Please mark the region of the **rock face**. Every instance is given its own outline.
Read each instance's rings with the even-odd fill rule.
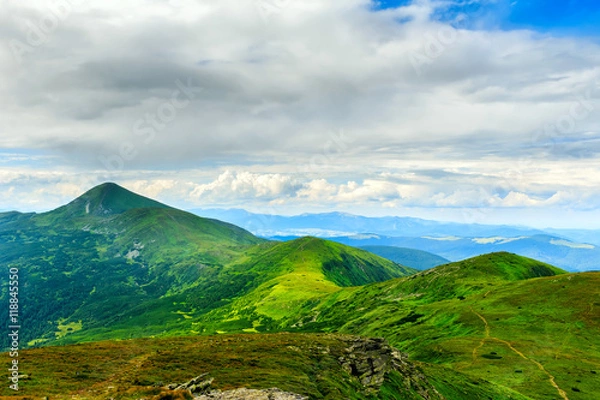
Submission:
[[[368,338],[350,337],[345,339],[348,344],[344,355],[339,357],[339,361],[343,368],[351,375],[357,378],[365,389],[365,394],[376,395],[385,381],[387,374],[393,371],[398,372],[404,379],[405,387],[417,392],[425,400],[439,400],[444,399],[428,381],[425,375],[412,363],[408,361],[408,354],[402,353],[391,347],[385,339],[379,338]]]
[[[340,363],[345,370],[351,375],[359,379],[366,391],[373,393],[377,392],[385,380],[385,374],[392,369],[392,350],[383,339],[368,339],[357,338],[348,340],[349,346],[345,350],[345,354],[339,358]]]

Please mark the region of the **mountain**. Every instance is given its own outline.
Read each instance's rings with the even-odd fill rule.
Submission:
[[[269,251],[251,260],[252,268],[263,268],[267,265],[270,271],[279,271],[279,273],[263,283],[248,295],[235,299],[231,304],[200,317],[197,326],[207,331],[224,332],[244,330],[253,332],[258,327],[267,330],[279,330],[281,320],[294,317],[302,308],[319,301],[329,294],[339,292],[344,288],[353,288],[367,283],[380,282],[395,278],[414,274],[419,271],[396,264],[366,251],[315,238],[307,237],[288,242],[278,244]],[[241,318],[242,314],[252,318]]]
[[[555,229],[541,230],[516,226],[500,226],[465,223],[455,223],[441,222],[405,217],[367,217],[337,212],[321,214],[305,214],[294,216],[284,216],[264,214],[255,214],[239,209],[208,209],[192,211],[198,215],[211,216],[241,226],[259,236],[274,240],[289,240],[308,235],[325,238],[356,247],[375,246],[388,246],[410,248],[430,252],[452,261],[456,261],[492,252],[507,251],[538,259],[561,267],[571,271],[586,271],[599,269],[596,261],[600,255],[599,231]]]
[[[47,214],[48,219],[56,219],[60,217],[68,219],[73,218],[89,216],[95,216],[104,217],[122,213],[126,211],[134,209],[151,208],[170,209],[171,207],[153,200],[134,193],[114,183],[109,182],[97,186],[88,191],[66,205],[59,208]]]
[[[30,321],[23,339],[32,344],[49,341],[102,321],[136,305],[164,295],[168,292],[183,290],[201,277],[209,275],[253,245],[265,242],[242,229],[226,223],[201,218],[189,213],[177,210],[132,193],[113,184],[105,184],[93,189],[67,205],[45,214],[24,214],[12,213],[0,215],[0,261],[3,265],[18,268],[21,282],[27,282],[20,289],[20,297],[28,300],[22,306],[22,317]],[[6,284],[3,280],[2,300],[7,298]]]
[[[147,301],[87,325],[87,329],[72,333],[56,342],[62,344],[111,338],[117,339],[166,334],[216,334],[250,332],[266,332],[280,330],[282,320],[293,317],[307,305],[316,304],[328,295],[347,288],[352,291],[359,285],[387,280],[416,273],[416,270],[401,266],[366,251],[317,238],[307,237],[288,242],[268,242],[247,249],[239,258],[195,279],[193,284],[180,291],[171,290],[166,295]]]
[[[543,235],[512,237],[463,237],[453,236],[423,237],[393,237],[370,234],[361,234],[357,235],[332,237],[331,240],[357,247],[374,246],[392,246],[412,248],[433,253],[445,258],[455,261],[493,252],[506,251],[541,260],[571,271],[591,271],[600,269],[600,246],[574,242],[554,236]],[[281,237],[277,239],[288,240],[293,239],[293,237]]]
[[[376,254],[399,264],[406,265],[419,270],[424,270],[448,263],[451,261],[435,254],[420,250],[391,246],[362,246],[361,248],[374,254]]]
[[[583,243],[587,243],[600,246],[600,230],[585,229],[545,229],[544,231],[551,235],[556,236],[562,237],[575,242]]]
[[[416,237],[432,235],[439,236],[451,235],[476,237],[481,236],[504,236],[513,237],[518,236],[544,234],[542,230],[517,226],[502,226],[467,223],[441,222],[409,217],[368,217],[338,212],[284,216],[272,214],[260,214],[252,213],[242,209],[195,209],[190,212],[201,216],[215,218],[240,226],[262,237],[291,236],[297,237],[310,235],[321,237],[347,236],[353,234],[368,233],[391,236],[405,236]]]
[[[28,283],[20,289],[22,298],[28,298],[23,305],[23,318],[31,321],[22,339],[30,345],[45,344],[75,339],[129,338],[133,327],[139,328],[136,337],[168,331],[171,335],[179,329],[189,333],[196,330],[188,324],[181,328],[179,321],[192,319],[182,309],[198,316],[229,303],[259,288],[264,292],[267,281],[279,288],[274,280],[287,275],[286,282],[295,279],[296,285],[288,294],[291,303],[316,297],[321,289],[331,292],[344,286],[357,285],[403,276],[415,271],[363,251],[318,239],[303,239],[287,244],[267,241],[229,223],[203,218],[178,210],[131,192],[110,182],[96,187],[64,206],[44,214],[0,213],[0,263],[20,269],[20,281]],[[273,295],[280,307],[289,307],[284,298]],[[8,294],[5,282],[1,299],[5,301]],[[173,324],[173,332],[166,328],[166,324]]]
[[[239,261],[237,271],[270,275],[264,290],[242,289],[249,294],[197,316],[193,304],[183,304],[209,289],[188,288],[189,299],[167,296],[162,303],[148,304],[149,311],[156,311],[155,304],[176,306],[164,315],[179,316],[179,324],[163,323],[162,328],[174,332],[188,325],[209,334],[218,326],[217,336],[165,338],[102,342],[85,345],[35,349],[23,353],[33,373],[25,387],[51,389],[58,397],[78,393],[88,398],[103,398],[108,390],[124,399],[157,394],[169,382],[183,382],[204,372],[215,378],[214,387],[224,389],[247,387],[260,389],[274,387],[316,398],[399,399],[442,398],[449,399],[481,398],[508,399],[566,398],[573,400],[597,398],[597,367],[600,363],[600,324],[600,273],[571,274],[542,262],[508,253],[495,253],[441,266],[413,275],[360,286],[341,286],[293,304],[276,310],[279,297],[316,288],[333,287],[319,261],[352,249],[311,237],[291,242],[258,244]],[[385,338],[399,353],[400,370],[388,370],[387,341],[353,338],[345,334]],[[153,319],[153,314],[138,312],[140,321],[126,315],[129,331],[137,334],[141,319]],[[371,390],[361,378],[381,370],[386,371]],[[292,334],[222,335],[227,332],[296,332]],[[358,250],[363,263],[377,257]],[[272,301],[259,305],[265,294],[273,295]],[[309,332],[336,332],[323,337]],[[120,354],[121,362],[114,364],[114,354]],[[82,331],[71,334],[74,339]]]

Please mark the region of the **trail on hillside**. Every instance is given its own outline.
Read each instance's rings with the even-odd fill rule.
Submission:
[[[559,387],[556,381],[554,376],[548,372],[542,364],[537,361],[527,357],[520,351],[513,346],[510,342],[491,336],[489,325],[486,319],[480,314],[474,310],[470,307],[471,312],[478,316],[481,319],[485,326],[485,335],[478,346],[473,350],[473,360],[472,364],[474,364],[476,359],[477,351],[484,345],[487,340],[491,340],[499,342],[506,345],[509,349],[518,355],[522,358],[534,364],[543,372],[549,377],[550,382],[554,388],[558,391],[559,395],[565,400],[569,400],[567,395],[565,391]]]
[[[477,353],[484,345],[486,341],[490,338],[490,329],[487,320],[482,316],[476,312],[471,308],[469,309],[480,318],[483,322],[485,326],[485,335],[480,342],[479,345],[474,348],[472,354],[472,361],[471,365],[474,365],[476,361]]]

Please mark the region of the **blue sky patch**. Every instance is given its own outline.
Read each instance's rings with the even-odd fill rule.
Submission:
[[[507,30],[520,29],[529,29],[544,33],[549,33],[561,35],[596,36],[600,35],[600,2],[596,0],[572,0],[568,1],[548,0],[484,0],[480,1],[456,1],[454,5],[441,9],[434,15],[439,21],[454,21],[458,15],[466,14],[470,28],[499,29]],[[380,10],[405,6],[414,2],[410,0],[382,0],[374,2],[374,9]]]

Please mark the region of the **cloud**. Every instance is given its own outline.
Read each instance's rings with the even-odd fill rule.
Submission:
[[[94,181],[116,180],[148,195],[189,204],[255,204],[321,208],[372,205],[397,210],[403,207],[548,207],[560,204],[589,209],[599,206],[592,198],[599,180],[597,170],[600,123],[600,45],[592,38],[556,36],[525,30],[478,29],[477,14],[446,17],[450,2],[420,1],[399,8],[375,11],[370,0],[324,0],[265,2],[261,0],[88,2],[71,0],[57,16],[44,1],[0,3],[0,119],[0,146],[5,154],[19,154],[24,150],[46,155],[44,168],[54,173],[52,180],[77,185],[81,190]],[[46,208],[60,199],[35,190],[52,186],[40,171],[42,161],[13,160],[0,163],[12,180],[1,188],[15,188],[2,207],[36,208],[15,195],[27,193]],[[16,42],[29,47],[15,58]],[[333,140],[341,130],[350,141]],[[13,176],[36,176],[37,181]]]
[[[235,201],[246,199],[261,199],[272,200],[293,195],[300,186],[292,177],[279,174],[255,174],[247,172],[236,173],[229,171],[221,173],[217,179],[210,183],[198,185],[193,189],[190,195],[192,198],[201,201],[215,201],[224,203],[235,199]]]

